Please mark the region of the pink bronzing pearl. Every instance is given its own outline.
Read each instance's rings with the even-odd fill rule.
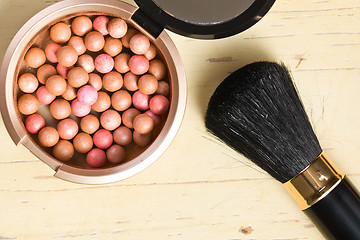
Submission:
[[[169,108],[169,100],[165,97],[161,95],[156,95],[152,97],[149,104],[150,110],[154,113],[158,115],[161,115],[167,112]]]
[[[89,114],[91,110],[91,106],[86,104],[81,103],[78,99],[76,99],[72,102],[71,107],[71,109],[74,115],[78,117],[83,117]]]
[[[87,163],[92,167],[94,167],[96,168],[104,166],[106,162],[106,155],[104,151],[98,148],[94,148],[87,154],[86,159]]]
[[[145,73],[149,70],[149,61],[145,56],[141,55],[135,55],[131,57],[128,64],[131,72],[137,75],[141,75]]]
[[[48,44],[46,48],[45,49],[45,53],[46,57],[49,61],[53,63],[57,63],[58,61],[58,60],[56,55],[58,51],[62,46],[59,44],[53,42],[53,43]]]
[[[75,66],[67,67],[63,67],[62,65],[58,64],[57,65],[56,69],[58,73],[58,74],[64,78],[65,79],[67,79],[67,76],[68,72]]]
[[[95,67],[97,71],[104,74],[110,72],[114,67],[114,61],[112,57],[107,54],[99,54],[95,59]]]
[[[109,148],[112,145],[113,141],[113,137],[111,132],[105,129],[101,129],[94,133],[93,139],[94,145],[98,147],[98,148],[105,149]]]
[[[150,95],[146,95],[142,93],[139,90],[135,92],[132,97],[132,101],[135,108],[142,111],[149,109],[149,107]]]
[[[93,86],[89,85],[85,85],[79,89],[77,93],[77,97],[80,102],[84,104],[90,105],[90,106],[94,104],[97,100],[98,96],[98,92],[97,91]]]
[[[77,123],[75,120],[68,118],[63,120],[62,120],[58,123],[57,128],[59,135],[62,139],[69,140],[74,138],[78,132],[79,128]]]
[[[48,92],[48,91],[45,86],[41,86],[36,92],[37,100],[38,98],[39,102],[45,105],[47,105],[54,101],[56,97],[56,96]]]
[[[101,33],[101,34],[105,36],[106,35],[109,33],[107,29],[107,26],[109,22],[109,18],[105,16],[99,16],[95,18],[93,22],[93,28],[97,31]]]
[[[25,121],[25,126],[27,130],[31,133],[35,134],[39,132],[44,126],[45,128],[45,122],[44,118],[40,115],[35,113],[27,117]]]

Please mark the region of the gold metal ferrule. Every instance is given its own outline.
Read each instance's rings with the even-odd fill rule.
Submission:
[[[344,177],[344,174],[336,168],[334,164],[328,159],[326,155],[322,152],[310,165],[297,175],[288,181],[283,184],[284,186],[296,201],[302,210],[307,209],[326,196],[339,184]]]

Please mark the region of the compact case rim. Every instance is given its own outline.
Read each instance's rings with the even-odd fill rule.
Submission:
[[[25,23],[12,40],[5,54],[0,73],[0,104],[1,114],[7,130],[15,145],[21,144],[55,171],[54,176],[71,182],[87,184],[101,184],[119,181],[134,175],[145,169],[158,159],[171,143],[179,129],[185,112],[187,90],[185,72],[180,55],[168,34],[164,31],[155,39],[144,29],[130,18],[138,8],[125,2],[114,0],[108,0],[101,2],[97,0],[66,0],[54,4],[42,10]],[[80,168],[69,165],[56,159],[35,142],[30,134],[26,130],[20,114],[16,106],[17,99],[15,94],[16,80],[19,73],[20,66],[20,61],[33,43],[40,32],[57,22],[87,13],[98,15],[104,14],[116,17],[120,17],[127,21],[139,29],[143,34],[147,35],[160,51],[168,67],[171,89],[170,107],[167,118],[160,132],[153,142],[139,155],[124,164],[119,165],[102,169],[94,169]]]
[[[175,18],[159,8],[154,8],[152,0],[136,0],[139,8],[124,2],[115,0],[108,0],[100,2],[96,0],[66,0],[54,4],[42,10],[25,23],[15,36],[9,46],[4,57],[0,73],[1,82],[0,97],[1,102],[0,106],[3,120],[10,135],[15,144],[22,144],[41,160],[52,168],[55,172],[55,176],[61,179],[77,183],[92,184],[100,184],[118,181],[134,175],[151,165],[168,147],[174,138],[180,127],[185,111],[187,90],[185,72],[180,55],[171,39],[163,28],[165,28],[185,36],[203,39],[211,39],[231,36],[248,28],[260,20],[270,8],[275,0],[254,0],[250,11],[246,10],[241,14],[233,19],[215,24],[201,24],[201,28],[194,23],[185,22]],[[157,138],[146,150],[133,160],[122,165],[104,169],[82,169],[70,166],[57,160],[43,150],[31,139],[19,117],[19,113],[16,111],[14,93],[14,84],[18,62],[23,57],[36,33],[46,26],[52,24],[62,17],[76,13],[90,11],[99,13],[103,12],[121,17],[138,28],[154,42],[162,52],[168,66],[172,83],[172,90],[171,104],[167,120]],[[148,8],[156,11],[152,13],[146,10],[145,6],[153,6]],[[242,19],[247,19],[241,25],[238,21]],[[170,22],[163,22],[166,18]],[[162,24],[155,22],[160,20]],[[233,25],[234,29],[228,28]],[[194,32],[199,29],[198,33]]]

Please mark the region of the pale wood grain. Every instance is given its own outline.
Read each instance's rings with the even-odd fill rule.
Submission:
[[[68,183],[52,176],[53,171],[21,146],[14,146],[2,122],[0,128],[0,239],[87,239],[166,239],[187,240],[191,239],[224,240],[252,239],[295,240],[319,240],[323,238],[284,190],[282,186],[253,164],[208,135],[204,128],[203,119],[209,98],[219,82],[242,65],[259,60],[271,60],[282,61],[291,68],[304,104],[322,144],[337,165],[348,174],[356,185],[360,186],[360,157],[358,153],[360,129],[358,125],[360,94],[360,30],[360,2],[355,0],[332,1],[290,0],[278,0],[269,13],[260,22],[250,29],[233,37],[213,41],[195,40],[169,33],[181,54],[186,69],[188,84],[188,98],[186,114],[181,128],[176,138],[164,155],[149,168],[137,175],[126,180],[106,185],[93,186]],[[0,60],[17,30],[35,13],[56,1],[34,0],[0,0]],[[241,229],[251,227],[252,231],[246,235]]]

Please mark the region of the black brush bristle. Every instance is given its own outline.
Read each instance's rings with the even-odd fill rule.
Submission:
[[[289,72],[285,66],[271,62],[256,62],[239,69],[224,80],[215,91],[209,102],[205,120],[206,127],[209,131],[235,150],[251,160],[279,181],[284,183],[299,173],[318,157],[322,151],[317,139],[294,86]]]

